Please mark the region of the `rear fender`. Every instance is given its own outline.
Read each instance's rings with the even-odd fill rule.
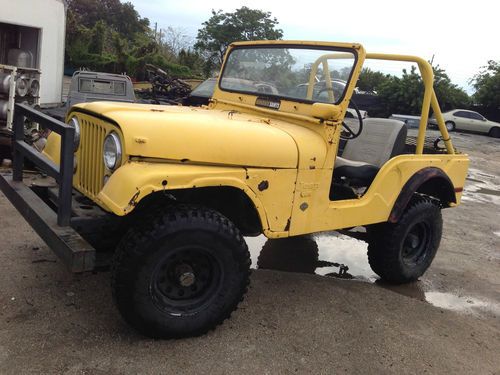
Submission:
[[[388,221],[393,223],[397,222],[405,210],[408,204],[415,193],[420,193],[432,196],[440,200],[443,207],[448,207],[452,204],[456,204],[457,202],[456,193],[460,193],[462,190],[455,189],[453,183],[443,170],[435,167],[427,167],[416,172],[404,185],[392,209]]]

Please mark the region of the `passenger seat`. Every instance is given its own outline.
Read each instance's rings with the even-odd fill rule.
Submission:
[[[404,152],[407,133],[407,129],[404,123],[398,120],[377,118],[368,118],[363,121],[363,130],[359,137],[348,141],[344,149],[341,157],[337,156],[334,169],[334,180],[337,182],[346,179],[350,186],[364,187],[368,187],[374,179],[382,165],[391,158]]]

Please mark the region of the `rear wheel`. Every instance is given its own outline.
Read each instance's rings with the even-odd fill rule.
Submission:
[[[384,223],[369,228],[370,237],[368,249],[368,257],[371,268],[376,273],[385,281],[398,284],[415,281],[428,269],[438,249],[442,233],[442,218],[439,204],[430,198],[418,196],[410,205],[397,223]]]
[[[491,128],[488,134],[490,136],[494,138],[500,138],[500,127],[494,127],[492,128]]]
[[[124,319],[141,333],[154,338],[175,338],[201,335],[226,320],[242,299],[248,287],[250,259],[247,247],[237,228],[226,218],[216,211],[190,206],[180,206],[144,221],[139,228],[132,227],[118,246],[112,271],[112,290],[117,307]]]
[[[445,125],[448,131],[450,132],[455,131],[455,123],[451,122],[453,121],[448,121],[444,123],[446,124]]]

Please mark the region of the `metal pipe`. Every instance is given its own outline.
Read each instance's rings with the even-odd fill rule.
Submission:
[[[444,144],[445,144],[448,154],[454,154],[455,152],[453,145],[452,145],[450,137],[444,121],[444,120],[435,92],[433,91],[431,100],[431,104],[435,117],[437,121],[438,127],[442,135]]]
[[[10,85],[11,74],[9,73],[2,73],[4,72],[0,73],[0,93],[7,94],[9,93]]]
[[[0,100],[0,120],[5,120],[7,119],[8,111],[8,101],[6,100]]]
[[[397,55],[373,53],[367,53],[365,58],[369,59],[399,61],[412,62],[417,63],[421,74],[424,85],[424,96],[417,140],[416,154],[422,154],[424,144],[430,106],[432,105],[434,112],[436,107],[440,115],[441,114],[435,93],[433,87],[433,79],[434,79],[432,67],[429,62],[419,57],[406,55]],[[454,154],[454,149],[445,126],[440,126],[438,121],[438,125],[447,148],[447,152],[450,154]]]
[[[433,86],[434,75],[433,74],[432,68],[427,61],[418,64],[424,84],[424,96],[422,105],[422,109],[418,135],[416,147],[416,154],[423,154],[424,143],[430,108],[432,95],[434,93]]]

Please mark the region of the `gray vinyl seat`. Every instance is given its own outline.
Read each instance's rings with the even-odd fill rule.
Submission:
[[[335,181],[346,180],[350,185],[362,187],[369,186],[377,174],[382,165],[391,158],[404,152],[407,133],[407,129],[404,123],[398,120],[377,118],[369,118],[364,120],[363,125],[363,130],[359,137],[348,141],[343,151],[342,156],[337,156],[334,171],[334,177]]]

